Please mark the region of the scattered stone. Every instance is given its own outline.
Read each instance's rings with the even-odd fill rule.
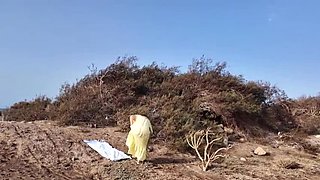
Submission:
[[[286,165],[285,166],[286,169],[299,169],[304,167],[300,164],[296,162],[292,162]]]
[[[154,148],[153,147],[149,147],[147,148],[148,152],[153,152]]]
[[[241,138],[238,140],[242,143],[245,142],[245,138]]]
[[[255,155],[263,156],[267,154],[267,153],[263,148],[259,147],[255,149],[254,152]]]
[[[233,129],[225,127],[224,128],[224,132],[226,132],[228,134],[232,134],[234,132]]]
[[[241,157],[240,160],[246,162],[247,161],[246,158]]]
[[[302,145],[296,143],[296,144],[291,147],[295,149],[296,149],[300,151],[304,150],[304,149]]]
[[[271,147],[275,148],[279,148],[280,146],[278,141],[274,141],[271,143]]]

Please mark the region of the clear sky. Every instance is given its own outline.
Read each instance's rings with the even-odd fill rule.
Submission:
[[[168,65],[181,66],[185,69],[191,63],[193,58],[197,58],[203,55],[218,61],[226,61],[230,72],[234,74],[242,74],[246,80],[260,80],[267,81],[283,89],[289,96],[294,98],[303,95],[317,95],[320,90],[319,74],[320,66],[320,0],[210,0],[206,1],[196,0],[45,0],[0,0],[0,107],[6,107],[18,101],[30,100],[38,95],[46,95],[53,98],[59,93],[59,89],[64,82],[72,83],[81,78],[90,71],[86,68],[93,62],[100,70],[113,62],[119,56],[134,55],[138,57],[140,64],[149,64],[154,61]]]

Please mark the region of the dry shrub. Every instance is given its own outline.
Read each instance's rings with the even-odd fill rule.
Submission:
[[[284,105],[289,113],[291,114],[298,124],[299,126],[299,131],[303,133],[310,134],[319,134],[320,132],[320,96],[317,96],[313,97],[302,97],[295,100],[288,101],[284,103]]]
[[[293,116],[287,110],[282,104],[282,102],[277,102],[279,103],[275,103],[268,107],[264,109],[263,115],[264,113],[265,115],[262,119],[261,123],[262,123],[267,127],[275,132],[288,132],[293,129],[297,127],[297,123]]]
[[[206,129],[218,123],[238,129],[250,132],[257,127],[270,129],[276,131],[283,122],[287,121],[287,114],[280,113],[279,117],[272,121],[269,117],[274,117],[273,112],[277,107],[275,101],[285,97],[280,90],[266,83],[245,81],[242,76],[235,76],[226,71],[226,63],[219,63],[213,64],[212,60],[202,57],[193,61],[189,68],[188,72],[182,73],[175,67],[158,66],[155,62],[148,66],[138,67],[136,57],[125,57],[119,59],[108,67],[98,71],[93,65],[89,74],[74,84],[63,84],[59,95],[52,104],[53,118],[66,125],[95,124],[99,126],[118,125],[124,130],[129,130],[129,114],[142,114],[148,116],[154,127],[154,140],[164,141],[176,148],[183,150],[188,147],[184,137],[188,132]]]
[[[40,96],[31,101],[25,101],[16,103],[9,108],[5,113],[6,115],[6,119],[4,120],[11,121],[29,121],[42,120],[46,120],[50,118],[52,114],[52,112],[50,108],[51,106],[51,99],[45,96]]]

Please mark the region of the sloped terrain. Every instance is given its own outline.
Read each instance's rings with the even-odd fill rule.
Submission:
[[[310,146],[315,146],[315,151],[306,153],[300,142],[287,141],[276,136],[271,135],[265,139],[265,143],[252,142],[234,143],[232,148],[228,152],[228,156],[221,164],[215,164],[206,172],[202,172],[199,166],[199,162],[194,156],[171,151],[165,146],[161,144],[151,143],[148,161],[143,164],[137,165],[135,160],[129,160],[117,162],[112,162],[102,157],[83,142],[84,139],[101,139],[105,140],[118,149],[126,152],[125,141],[126,133],[120,132],[117,127],[99,128],[80,127],[76,126],[61,127],[50,121],[36,121],[28,123],[22,122],[0,122],[0,175],[1,179],[269,179],[318,179],[320,176],[320,157],[317,151],[319,139],[315,137],[307,137],[304,142],[310,142]],[[267,156],[257,156],[253,154],[253,150],[259,146],[263,148],[270,154]]]

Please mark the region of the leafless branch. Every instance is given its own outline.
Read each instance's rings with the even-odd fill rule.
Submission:
[[[229,147],[224,148],[220,148],[213,152],[213,149],[214,143],[222,139],[224,137],[211,138],[216,136],[216,134],[210,131],[212,130],[208,129],[205,131],[199,131],[191,133],[187,136],[187,142],[189,146],[195,150],[198,156],[202,163],[202,167],[203,171],[206,171],[208,167],[211,163],[212,162],[220,158],[224,158],[226,156],[219,153],[222,151],[225,151],[229,149]],[[202,155],[199,151],[199,148],[202,144],[204,139],[205,139],[205,144]]]

